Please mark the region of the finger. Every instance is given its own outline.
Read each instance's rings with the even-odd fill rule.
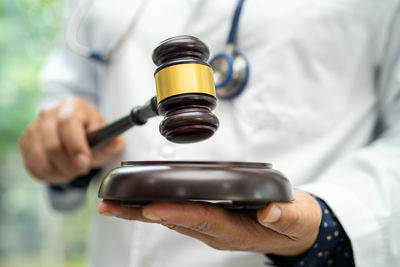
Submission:
[[[194,238],[201,241],[206,244],[216,249],[220,249],[220,248],[217,244],[219,243],[217,239],[214,237],[197,231],[187,228],[184,227],[171,224],[162,224],[166,227],[174,231],[184,235],[187,236]]]
[[[86,133],[84,123],[85,118],[83,114],[76,113],[74,112],[79,112],[76,107],[71,107],[72,104],[67,103],[60,108],[59,112],[58,127],[60,139],[62,144],[65,148],[69,156],[76,166],[83,172],[88,172],[90,169],[91,158],[91,154],[86,137]]]
[[[212,236],[217,236],[225,234],[228,227],[220,222],[228,222],[233,220],[228,211],[216,205],[204,203],[190,202],[175,203],[169,202],[160,202],[156,203],[150,203],[143,208],[143,215],[148,219],[162,223],[175,225],[190,229],[205,234]]]
[[[19,144],[21,152],[22,158],[23,163],[26,170],[35,178],[39,180],[44,181],[55,184],[59,181],[60,175],[54,167],[48,160],[42,145],[41,146],[40,137],[38,133],[36,125],[31,125],[27,130],[20,140]]]
[[[185,202],[181,203],[150,203],[143,208],[143,216],[151,220],[168,226],[178,232],[195,238],[200,240],[214,248],[222,249],[248,251],[259,251],[263,253],[272,251],[271,249],[288,242],[288,238],[259,224],[255,219],[246,212],[240,211],[230,211],[216,205],[206,203],[192,202]],[[255,244],[261,245],[262,249],[258,248]]]
[[[86,130],[87,132],[91,132],[99,129],[107,124],[107,122],[101,114],[93,107],[89,105],[90,108],[88,112],[88,118],[91,118],[86,121],[86,126],[85,124]]]
[[[295,200],[287,203],[277,202],[272,202],[265,208],[259,210],[257,216],[260,223],[265,226],[279,233],[295,238],[306,236],[309,232],[314,232],[315,228],[319,226],[321,218],[321,210],[319,205],[315,199],[303,192],[299,191],[295,191]]]
[[[80,168],[73,162],[65,148],[61,142],[57,126],[57,111],[42,111],[40,115],[40,119],[38,120],[39,128],[39,134],[41,138],[41,142],[44,150],[46,154],[47,158],[52,164],[61,174],[65,179],[65,180],[69,180],[79,175],[86,172]]]
[[[123,145],[123,140],[122,136],[119,136],[111,141],[107,144],[95,151],[93,154],[92,167],[97,167],[102,166],[108,162],[118,154],[119,154],[122,149]]]
[[[136,220],[146,222],[150,222],[154,223],[156,221],[150,220],[142,215],[143,212],[143,208],[121,206],[119,202],[115,201],[107,200],[102,200],[98,207],[98,211],[100,215],[107,216],[113,216],[124,219],[131,220]],[[162,224],[170,229],[180,233],[200,240],[206,243],[212,243],[212,240],[210,236],[200,233],[196,231],[179,226],[171,224]]]
[[[124,219],[131,220],[136,220],[146,222],[152,222],[146,218],[142,215],[142,208],[138,207],[133,207],[123,206],[117,201],[107,200],[103,200],[99,203],[98,208],[98,213],[103,216],[113,216]]]
[[[123,144],[123,140],[122,136],[120,136],[115,138],[95,151],[92,155],[92,159],[91,166],[94,167],[99,167],[103,166],[116,156],[122,149]],[[89,109],[87,113],[87,117],[85,124],[85,129],[86,133],[95,131],[106,125],[106,121],[99,112],[89,105]]]

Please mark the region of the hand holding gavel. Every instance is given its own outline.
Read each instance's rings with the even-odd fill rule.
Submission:
[[[98,111],[82,99],[74,97],[68,99],[52,109],[44,111],[28,128],[20,140],[20,148],[25,167],[34,177],[52,184],[60,184],[73,180],[76,176],[87,173],[90,168],[101,166],[113,158],[121,148],[121,138],[115,138],[133,126],[144,124],[149,118],[159,115],[165,116],[160,125],[160,133],[169,140],[176,143],[189,143],[201,141],[212,136],[217,129],[219,124],[217,117],[211,112],[215,107],[216,103],[215,92],[211,68],[206,61],[209,56],[209,51],[206,45],[197,38],[190,36],[177,36],[164,41],[157,46],[153,53],[153,61],[158,67],[155,73],[157,95],[141,106],[133,108],[128,115],[95,131],[91,131],[104,123],[104,119]]]

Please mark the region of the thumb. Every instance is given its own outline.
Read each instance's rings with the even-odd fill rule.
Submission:
[[[300,213],[297,208],[295,203],[269,203],[267,207],[258,211],[257,216],[259,223],[266,227],[271,229],[282,234],[289,235],[293,234],[294,229],[299,222],[300,218]]]
[[[271,202],[266,208],[258,210],[257,215],[259,223],[268,228],[284,235],[296,237],[302,236],[319,227],[321,219],[321,209],[317,201],[311,196],[304,192],[299,191],[295,191],[295,197],[294,201],[284,203],[282,202]]]

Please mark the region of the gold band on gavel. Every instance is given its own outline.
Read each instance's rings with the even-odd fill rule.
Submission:
[[[201,64],[192,63],[188,64],[179,64],[170,66],[163,69],[156,73],[155,75],[157,94],[157,102],[160,103],[164,99],[171,96],[188,93],[199,93],[208,94],[216,97],[212,71],[211,67]]]

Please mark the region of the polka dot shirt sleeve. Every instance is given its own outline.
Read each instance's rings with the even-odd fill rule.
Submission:
[[[288,257],[269,254],[267,255],[276,267],[307,267],[328,266],[355,267],[353,256],[352,248],[350,240],[346,234],[338,219],[328,206],[323,200],[316,198],[322,209],[322,217],[319,234],[316,241],[311,249],[302,255],[294,257]]]

